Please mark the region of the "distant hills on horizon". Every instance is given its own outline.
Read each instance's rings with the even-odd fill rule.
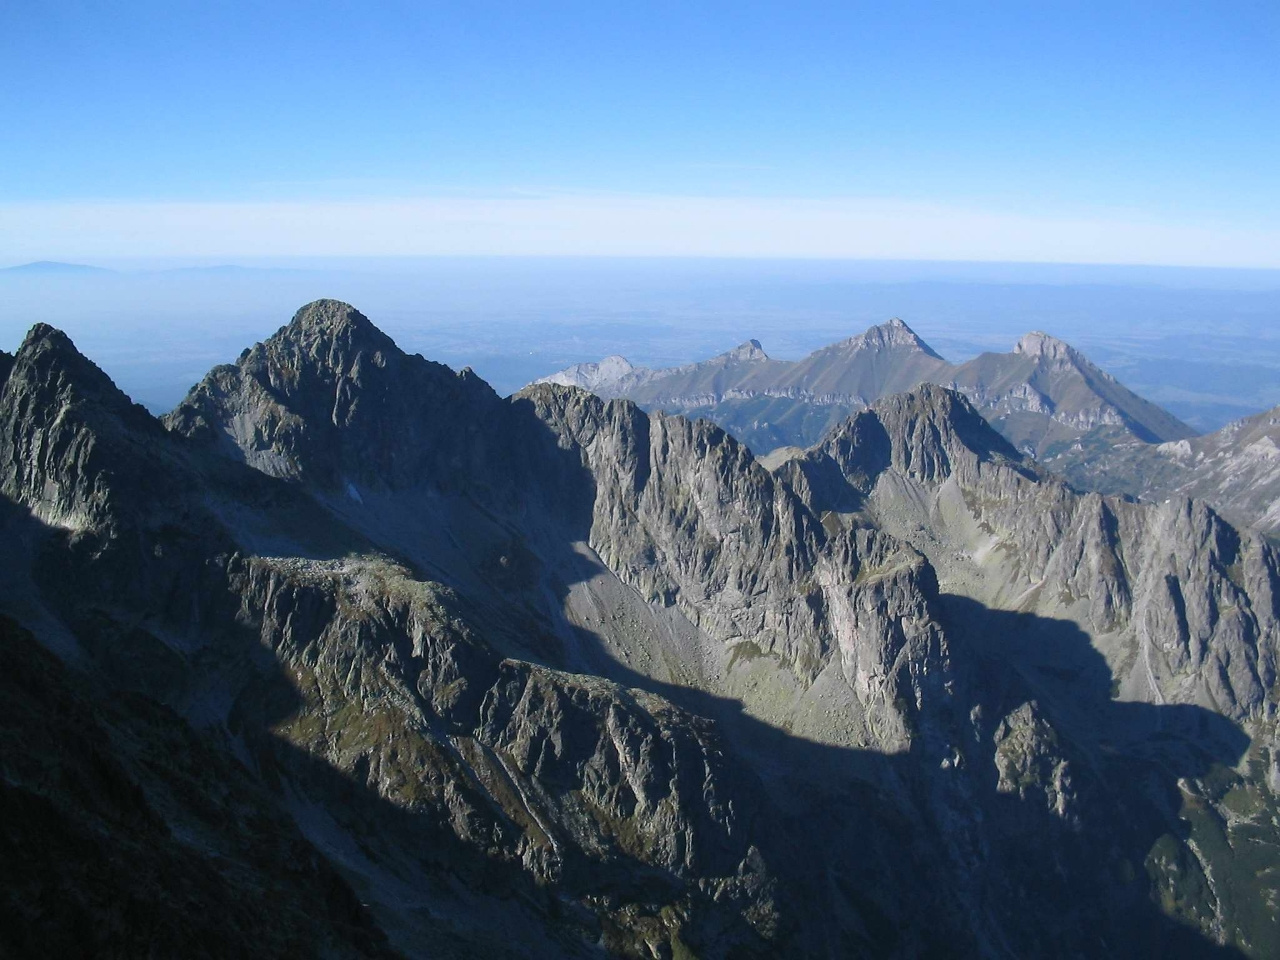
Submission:
[[[49,257],[43,264],[7,264],[0,271],[0,334],[11,345],[35,319],[61,326],[105,358],[114,375],[158,412],[171,408],[205,364],[232,359],[238,338],[266,335],[273,316],[296,303],[334,294],[374,306],[404,343],[457,367],[471,365],[503,394],[576,361],[618,353],[652,368],[702,361],[750,335],[761,338],[772,356],[796,359],[892,315],[903,316],[947,360],[964,361],[986,351],[1004,352],[1029,328],[1048,330],[1085,352],[1093,363],[1199,432],[1210,431],[1280,403],[1280,340],[1269,321],[1280,314],[1280,276],[1219,271],[990,264],[632,260],[351,259],[103,260]],[[144,335],[127,341],[117,336],[123,325]]]
[[[13,266],[0,268],[0,273],[15,274],[53,274],[57,275],[76,274],[103,274],[116,272],[107,268],[77,263],[44,260],[24,263]]]
[[[0,268],[0,274],[65,276],[66,275],[119,275],[130,272],[101,266],[71,262],[41,260]],[[297,268],[267,268],[228,263],[224,264],[166,267],[135,271],[139,273],[157,273],[170,274],[193,273],[218,273],[255,272],[272,269],[286,269],[293,270]]]

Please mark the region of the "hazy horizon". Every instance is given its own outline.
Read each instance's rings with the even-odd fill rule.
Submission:
[[[944,356],[957,362],[987,350],[1006,352],[1026,332],[1039,328],[1070,342],[1126,385],[1203,431],[1280,403],[1280,332],[1271,321],[1280,314],[1280,272],[1096,266],[925,262],[704,259],[516,258],[279,259],[231,265],[119,260],[110,263],[118,272],[0,270],[0,349],[12,350],[32,324],[40,320],[62,328],[132,396],[156,412],[168,411],[215,364],[233,361],[242,349],[269,336],[308,301],[329,296],[353,303],[408,350],[457,367],[470,366],[503,394],[572,364],[619,353],[641,366],[671,366],[709,358],[753,337],[778,359],[794,359],[898,315]]]

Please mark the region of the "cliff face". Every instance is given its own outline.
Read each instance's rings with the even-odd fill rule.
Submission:
[[[237,911],[227,937],[251,938],[272,923],[251,892],[279,888],[284,919],[268,945],[287,940],[294,906],[324,895],[330,921],[307,932],[316,953],[427,956],[749,956],[912,956],[942,951],[998,956],[1216,951],[1220,942],[1266,954],[1274,900],[1246,851],[1273,841],[1274,569],[1271,550],[1197,505],[1146,506],[1073,494],[1011,448],[958,393],[933,387],[874,406],[773,476],[721,429],[547,384],[502,401],[475,378],[405,354],[352,308],[322,300],[232,366],[215,369],[162,425],[134,406],[59,333],[38,327],[16,355],[0,396],[0,471],[7,552],[0,568],[6,649],[42,677],[30,696],[98,716],[93,760],[77,745],[84,723],[39,721],[4,745],[6,795],[47,797],[54,821],[109,838],[96,846],[41,857],[10,817],[4,840],[34,854],[41,867],[19,872],[4,929],[45,944],[70,922],[137,933],[132,915],[93,895],[71,897],[56,924],[36,907],[57,890],[88,890],[79,865],[145,847],[158,879],[135,887],[140,899],[199,869],[182,913]],[[195,920],[170,927],[176,951],[204,935]],[[76,800],[107,777],[110,803]],[[173,746],[201,763],[158,762]],[[267,856],[250,854],[264,832],[275,838]]]
[[[984,602],[1075,622],[1107,656],[1121,696],[1157,703],[1193,703],[1240,721],[1273,719],[1278,641],[1275,596],[1280,557],[1266,540],[1231,527],[1203,503],[1181,499],[1150,505],[1092,494],[1083,495],[1044,475],[1010,448],[961,396],[927,386],[913,395],[893,398],[856,417],[813,452],[787,466],[801,477],[814,511],[842,510],[855,501],[883,528],[896,531],[932,559],[946,589]]]

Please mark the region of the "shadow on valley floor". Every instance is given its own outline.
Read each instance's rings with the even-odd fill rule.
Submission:
[[[1189,828],[1179,783],[1207,777],[1238,764],[1250,744],[1230,720],[1198,707],[1120,703],[1111,698],[1111,672],[1082,630],[1068,622],[989,609],[964,598],[943,595],[937,601],[937,618],[946,626],[957,684],[952,698],[925,703],[915,722],[921,733],[908,754],[890,755],[817,744],[744,714],[741,702],[653,679],[615,658],[592,631],[567,624],[555,609],[540,611],[550,632],[572,634],[571,648],[595,652],[589,663],[610,680],[661,695],[692,713],[717,720],[750,794],[760,796],[752,837],[777,875],[798,952],[816,956],[930,955],[1231,957],[1240,951],[1217,945],[1202,932],[1214,926],[1206,907],[1215,894],[1186,843]],[[558,517],[561,541],[541,539],[546,567],[569,576],[554,589],[562,605],[575,576],[590,577],[595,570],[570,545],[590,541],[597,489],[577,456],[518,399],[520,476],[555,477],[540,513]],[[647,421],[636,421],[619,454],[639,489],[652,480]],[[580,670],[546,650],[548,665]],[[1268,918],[1243,935],[1268,934]],[[708,442],[737,442],[716,430]]]
[[[1202,875],[1184,877],[1186,889],[1161,892],[1147,873],[1152,858],[1172,858],[1173,873],[1200,874],[1185,844],[1189,832],[1178,781],[1200,779],[1239,763],[1250,741],[1232,722],[1200,707],[1120,703],[1110,699],[1110,671],[1075,624],[995,611],[953,596],[944,603],[953,663],[961,680],[955,702],[926,704],[916,724],[953,737],[944,744],[922,735],[908,754],[886,755],[813,743],[748,716],[739,702],[651,679],[617,661],[604,674],[619,682],[658,694],[696,714],[716,719],[745,768],[759,770],[768,804],[759,812],[755,840],[786,882],[791,909],[808,932],[802,940],[817,955],[928,955],[1232,957],[1241,953],[1208,940],[1187,918],[1208,920],[1212,892]],[[1000,657],[1000,636],[1016,645],[1025,630],[1057,650],[1042,671]],[[991,632],[981,648],[969,644],[971,625]],[[1079,665],[1069,677],[1052,663],[1064,654]],[[1162,897],[1184,917],[1172,917],[1159,906]]]

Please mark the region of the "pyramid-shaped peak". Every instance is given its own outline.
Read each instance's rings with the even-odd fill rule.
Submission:
[[[885,415],[906,415],[908,419],[915,421],[939,420],[953,423],[957,421],[980,422],[990,428],[980,413],[969,399],[957,390],[928,382],[923,382],[911,390],[879,399],[870,406],[872,410]]]
[[[401,353],[394,341],[358,310],[346,302],[330,299],[321,299],[307,304],[297,311],[289,324],[279,330],[264,346],[269,349],[301,350],[304,354],[323,361],[328,366],[342,366],[354,355],[362,352],[392,354]]]
[[[906,347],[913,350],[917,350],[937,359],[943,359],[909,327],[904,321],[896,316],[884,322],[873,326],[860,334],[850,338],[844,343],[855,349],[879,349],[891,347]]]
[[[43,369],[57,369],[73,380],[99,388],[109,387],[112,392],[116,390],[115,386],[100,368],[80,352],[71,339],[66,333],[45,323],[37,323],[29,331],[15,356],[15,362],[32,363]]]
[[[46,323],[38,322],[31,327],[19,349],[20,353],[51,349],[68,350],[80,354],[71,339],[62,331]]]
[[[825,447],[839,457],[849,455],[836,453],[843,439],[846,449],[862,444],[880,444],[893,464],[907,474],[929,480],[944,479],[958,460],[971,455],[979,461],[996,460],[1025,465],[1024,457],[986,421],[968,398],[955,390],[924,382],[910,391],[884,397],[850,419],[840,431],[833,432]],[[867,425],[873,421],[879,424],[879,429],[870,431]]]
[[[135,424],[154,419],[120,390],[106,373],[78,349],[66,333],[45,323],[37,323],[30,330],[15,355],[4,361],[6,387],[25,391],[38,398],[41,405],[52,408],[73,398],[90,399],[102,409],[124,414]]]

